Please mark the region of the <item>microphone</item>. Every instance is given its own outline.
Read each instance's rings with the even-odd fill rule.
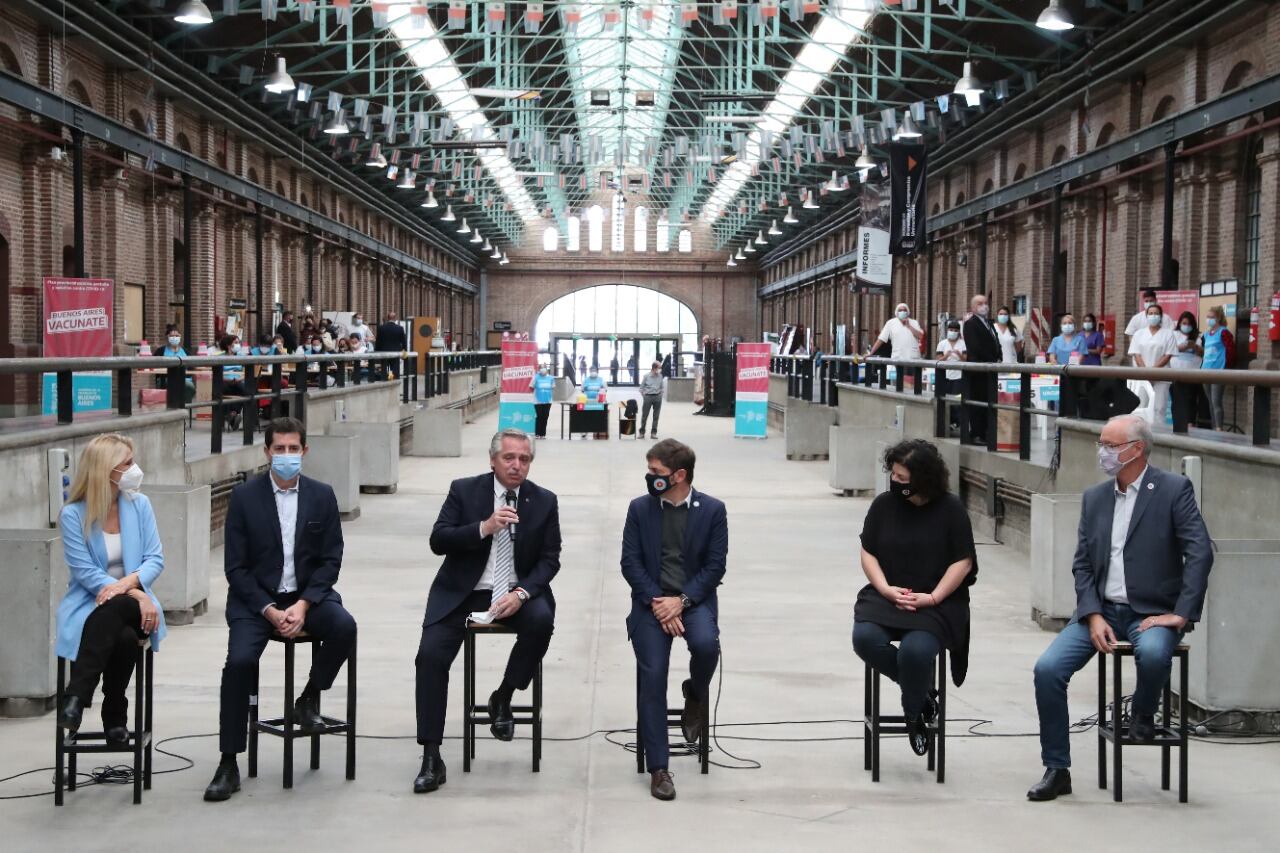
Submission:
[[[508,489],[505,493],[504,498],[507,506],[515,508],[517,503],[517,497],[514,491]],[[508,528],[510,536],[513,541],[516,538],[517,530],[517,524],[513,523]]]

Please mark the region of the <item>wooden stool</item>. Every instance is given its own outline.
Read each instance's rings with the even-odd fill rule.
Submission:
[[[1114,761],[1114,781],[1113,798],[1115,802],[1123,801],[1122,776],[1122,746],[1129,736],[1129,726],[1124,725],[1121,709],[1123,701],[1121,681],[1121,658],[1134,656],[1135,650],[1131,643],[1117,643],[1111,655],[1115,657],[1113,672],[1111,702],[1107,698],[1107,654],[1098,654],[1098,747],[1099,788],[1107,788],[1106,741],[1111,741]],[[1187,724],[1188,646],[1181,643],[1175,647],[1173,656],[1179,663],[1180,683],[1178,725],[1176,729],[1171,727],[1172,694],[1170,680],[1163,686],[1162,711],[1158,716],[1154,740],[1142,743],[1127,741],[1128,746],[1159,746],[1161,750],[1161,790],[1170,790],[1170,749],[1177,746],[1179,752],[1179,803],[1188,802],[1188,728]]]
[[[708,708],[708,713],[704,718],[699,733],[697,743],[683,742],[684,748],[694,749],[699,761],[701,774],[705,775],[709,773],[709,726],[710,712]],[[643,741],[640,735],[640,725],[637,717],[636,730],[636,753],[637,773],[645,773],[645,754]],[[668,707],[666,712],[668,733],[672,727],[679,729],[683,738],[683,732],[681,722],[683,708],[676,708]],[[637,671],[637,697],[640,690],[640,677]]]
[[[492,635],[517,634],[514,629],[500,623],[479,624],[468,622],[465,629],[464,652],[464,718],[463,722],[464,742],[464,772],[470,772],[471,761],[475,758],[477,725],[491,725],[492,719],[489,714],[487,703],[478,703],[476,696],[476,637],[480,634]],[[539,773],[542,747],[542,665],[540,660],[532,681],[532,704],[511,706],[514,722],[518,725],[530,725],[532,729],[532,772]]]
[[[141,804],[142,789],[151,790],[152,764],[153,676],[154,654],[149,637],[138,642],[134,668],[134,696],[133,709],[134,725],[127,742],[120,744],[107,743],[105,732],[78,732],[69,736],[55,722],[55,806],[63,806],[64,790],[74,792],[77,787],[77,755],[82,754],[133,753],[133,804]],[[56,708],[61,710],[64,699],[67,661],[59,656],[57,663],[57,685]]]
[[[905,715],[881,715],[880,710],[880,673],[867,663],[864,676],[864,769],[871,771],[873,782],[879,782],[880,758],[880,736],[886,734],[905,734],[909,731],[905,724]],[[947,653],[945,647],[939,652],[933,687],[937,692],[938,711],[935,720],[927,726],[931,736],[927,756],[927,769],[936,772],[936,782],[942,784],[945,779],[945,754],[947,661]]]
[[[304,631],[291,639],[274,633],[270,639],[285,646],[284,716],[260,721],[258,715],[259,697],[257,691],[250,697],[250,710],[248,752],[248,778],[256,778],[257,772],[258,734],[263,733],[283,738],[284,745],[283,788],[293,788],[293,743],[295,739],[309,737],[311,741],[310,769],[317,770],[320,766],[320,735],[346,733],[346,780],[354,780],[356,764],[356,705],[357,701],[356,660],[356,645],[354,641],[347,662],[347,704],[346,719],[342,720],[321,715],[325,725],[325,731],[308,735],[297,729],[293,717],[293,708],[295,700],[294,676],[295,668],[295,649],[298,644],[311,644],[314,661],[316,639],[310,636]]]

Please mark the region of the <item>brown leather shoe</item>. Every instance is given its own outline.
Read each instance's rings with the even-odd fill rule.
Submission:
[[[651,772],[651,794],[654,798],[665,801],[675,800],[676,794],[672,776],[668,770],[664,769]]]

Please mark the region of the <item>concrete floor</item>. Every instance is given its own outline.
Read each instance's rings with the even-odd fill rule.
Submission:
[[[980,547],[981,576],[973,592],[974,645],[968,682],[951,693],[947,783],[938,786],[900,738],[883,744],[882,782],[873,785],[861,764],[862,667],[850,647],[852,601],[864,581],[854,559],[866,499],[835,498],[826,486],[827,463],[787,463],[778,435],[766,442],[733,440],[731,420],[694,417],[683,403],[665,410],[662,433],[689,441],[699,453],[696,484],[730,506],[730,566],[720,598],[724,661],[717,762],[738,765],[723,750],[761,763],[761,770],[714,768],[700,777],[691,757],[672,761],[680,797],[672,804],[652,800],[632,756],[597,732],[634,725],[634,665],[623,624],[629,598],[617,564],[626,502],[643,490],[645,442],[540,442],[532,478],[560,494],[565,550],[557,583],[558,628],[546,661],[545,748],[541,774],[530,774],[528,740],[505,745],[483,736],[471,775],[462,774],[460,739],[444,745],[450,780],[438,793],[417,797],[410,791],[420,754],[413,740],[413,662],[426,593],[440,561],[428,553],[426,538],[450,479],[483,471],[491,422],[467,426],[462,459],[403,459],[398,494],[362,497],[363,516],[346,527],[347,557],[339,588],[361,626],[359,779],[343,781],[341,742],[326,743],[322,770],[311,772],[300,754],[294,790],[280,788],[280,743],[264,739],[260,775],[229,803],[205,804],[200,797],[217,761],[216,738],[195,737],[166,745],[196,762],[193,769],[157,777],[141,808],[130,805],[128,787],[84,787],[56,813],[49,797],[0,802],[4,850],[339,850],[506,849],[608,851],[698,848],[704,851],[844,850],[861,842],[900,850],[1157,849],[1275,850],[1280,788],[1280,745],[1192,744],[1190,804],[1159,790],[1159,756],[1152,750],[1129,750],[1122,806],[1096,787],[1096,740],[1092,732],[1075,736],[1076,795],[1052,804],[1028,804],[1023,793],[1040,775],[1034,713],[1030,667],[1051,638],[1029,622],[1026,559],[992,542]],[[157,660],[157,738],[215,732],[218,682],[226,640],[221,554],[215,552],[211,610],[193,626],[174,628]],[[0,776],[51,764],[52,717],[0,721]],[[481,693],[496,681],[508,641],[494,639],[481,646]],[[1076,718],[1093,713],[1095,680],[1091,668],[1079,677],[1071,706]],[[48,773],[0,784],[0,796],[44,791]],[[460,735],[461,665],[458,661],[450,704],[450,734]],[[264,656],[262,684],[279,685],[282,655],[277,647]],[[673,702],[688,655],[677,643],[671,682]],[[963,737],[971,721],[992,720],[979,730],[1001,738]],[[265,689],[264,709],[279,707],[279,689]],[[326,705],[341,708],[344,675]],[[175,758],[157,756],[157,770],[182,766]]]

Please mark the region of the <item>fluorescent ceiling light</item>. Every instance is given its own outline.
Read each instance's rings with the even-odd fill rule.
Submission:
[[[531,89],[482,87],[472,87],[470,91],[473,96],[498,99],[531,100],[540,98],[540,91]]]
[[[782,80],[772,100],[763,110],[758,129],[749,134],[743,155],[726,169],[702,209],[700,217],[706,223],[714,222],[733,200],[751,177],[754,169],[767,153],[762,150],[762,133],[767,131],[777,137],[788,128],[854,42],[864,35],[876,4],[873,0],[831,0],[822,17]]]
[[[292,91],[297,87],[286,69],[286,59],[282,56],[276,56],[276,69],[268,78],[263,87],[268,91],[277,94]]]
[[[1041,12],[1036,22],[1037,28],[1053,31],[1064,31],[1073,29],[1075,25],[1071,15],[1060,7],[1060,0],[1049,0],[1048,6]]]
[[[187,0],[181,3],[174,16],[174,20],[179,23],[195,26],[200,26],[212,23],[212,15],[205,3],[200,0]]]
[[[445,112],[454,123],[460,136],[477,143],[494,144],[494,148],[480,148],[474,155],[493,179],[514,211],[526,222],[539,218],[536,205],[524,188],[505,152],[505,145],[488,120],[441,37],[428,17],[410,16],[408,4],[397,4],[389,11],[389,28],[395,36],[405,54],[416,67]]]

